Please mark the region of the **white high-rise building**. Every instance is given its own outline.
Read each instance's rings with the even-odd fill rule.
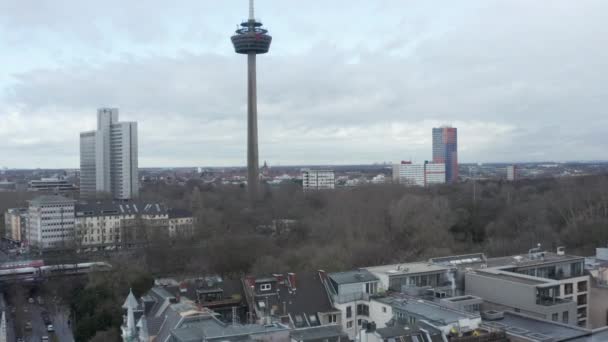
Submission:
[[[414,164],[410,162],[401,162],[403,163],[393,165],[393,180],[395,182],[407,185],[426,186],[433,184],[441,184],[446,182],[445,163],[434,163],[426,162],[423,164]]]
[[[515,181],[517,178],[517,169],[515,165],[511,165],[507,166],[507,180],[511,181]]]
[[[96,192],[111,193],[115,199],[129,199],[137,197],[139,189],[138,176],[138,159],[137,122],[118,122],[118,108],[99,108],[97,115],[97,131],[81,132],[80,137],[81,169],[81,198],[94,197]]]
[[[61,196],[53,195],[42,195],[30,201],[27,211],[27,244],[33,247],[41,249],[49,249],[70,247],[74,241],[75,215],[75,201]]]
[[[333,170],[320,170],[302,169],[303,190],[306,191],[320,190],[335,189],[335,175]]]

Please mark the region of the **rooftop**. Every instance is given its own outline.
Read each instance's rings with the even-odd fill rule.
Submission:
[[[35,204],[36,205],[54,203],[65,202],[74,203],[76,202],[72,199],[67,198],[63,196],[57,195],[41,195],[43,196],[38,196],[28,202],[31,204]]]
[[[551,252],[543,252],[530,255],[528,254],[523,254],[511,256],[488,258],[487,261],[487,267],[505,267],[509,266],[518,267],[524,267],[554,263],[573,261],[584,261],[584,257],[568,255],[561,255]]]
[[[298,329],[294,330],[290,333],[290,337],[295,340],[299,342],[321,342],[325,341],[332,342],[347,341],[349,340],[348,335],[344,333],[339,325],[327,325],[323,326],[317,327]]]
[[[455,323],[463,319],[471,319],[480,318],[480,316],[478,315],[449,308],[427,301],[410,297],[397,295],[374,299],[380,302],[391,306],[395,309],[405,311],[422,317],[426,320],[432,323],[436,323],[445,325]]]
[[[141,214],[146,215],[161,215],[168,214],[168,210],[164,204],[158,203],[132,202],[96,201],[98,202],[78,203],[75,208],[76,216],[104,216],[127,215],[137,215]]]
[[[450,270],[451,268],[435,264],[422,262],[412,262],[414,263],[409,263],[386,265],[380,266],[368,267],[365,269],[373,273],[379,273],[388,274],[389,276],[396,275],[412,274],[423,273],[435,273],[439,272],[444,273]]]
[[[491,269],[484,269],[482,270],[477,270],[476,274],[483,276],[500,279],[502,280],[529,285],[538,285],[551,284],[558,285],[558,282],[548,279],[542,278],[521,274]]]
[[[289,328],[277,324],[265,325],[255,325],[227,324],[223,323],[213,316],[203,316],[190,320],[186,320],[177,328],[172,330],[171,334],[176,341],[183,342],[203,341],[207,341],[215,339],[221,339],[221,341],[243,341],[243,338],[247,339],[250,335],[257,335],[285,331]]]
[[[560,341],[587,335],[590,333],[585,329],[554,322],[534,318],[509,311],[504,311],[504,318],[496,321],[483,321],[484,325],[494,328],[504,329],[510,335],[522,336],[533,340],[544,341],[552,337],[552,341]]]
[[[339,285],[368,282],[378,281],[378,278],[366,269],[356,270],[343,272],[331,273],[328,275],[333,281]]]

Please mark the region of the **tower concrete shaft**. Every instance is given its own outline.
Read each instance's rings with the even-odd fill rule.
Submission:
[[[247,162],[248,174],[247,181],[250,200],[254,201],[258,199],[259,177],[258,138],[257,119],[257,95],[256,72],[256,53],[248,53],[248,125],[247,148]]]
[[[263,54],[268,52],[272,38],[266,29],[262,28],[262,23],[257,21],[254,16],[253,0],[249,0],[249,18],[246,22],[242,22],[231,39],[236,53],[248,55],[248,84],[247,89],[248,97],[248,120],[247,143],[247,164],[248,170],[247,174],[248,190],[250,199],[253,204],[259,197],[259,171],[258,148],[257,111],[256,59],[256,54]]]

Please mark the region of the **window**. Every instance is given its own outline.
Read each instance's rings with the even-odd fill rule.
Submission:
[[[565,284],[564,287],[564,294],[567,295],[572,294],[573,292],[573,284],[569,283],[570,284]]]
[[[368,294],[375,294],[377,289],[377,283],[373,282],[375,283],[370,282],[365,284],[365,292]]]
[[[577,318],[579,319],[588,317],[587,316],[587,312],[586,308],[578,308],[577,311]]]
[[[328,322],[331,323],[336,323],[337,321],[337,315],[335,314],[332,314],[328,315]]]
[[[568,324],[569,322],[569,313],[568,311],[564,311],[562,315],[562,321],[563,323]]]
[[[348,321],[347,324],[347,328],[352,328],[353,326],[353,321]]]
[[[368,305],[364,304],[358,304],[357,307],[357,315],[360,315],[369,316],[369,309]]]
[[[586,294],[582,294],[577,296],[577,305],[586,305],[587,303],[587,296]]]
[[[357,323],[359,323],[356,325],[361,326],[362,324],[362,319],[358,319]]]
[[[559,314],[557,313],[553,313],[552,316],[552,321],[558,321],[559,317]]]
[[[267,283],[265,284],[261,284],[260,286],[260,290],[263,291],[267,291],[271,290],[271,284]]]
[[[577,291],[579,292],[583,292],[587,291],[587,282],[585,281],[580,281],[582,282],[578,282],[577,287]]]
[[[384,305],[382,308],[382,312],[385,313],[387,312],[387,309]]]
[[[346,318],[351,318],[352,316],[352,307],[350,306],[349,305],[346,309]]]

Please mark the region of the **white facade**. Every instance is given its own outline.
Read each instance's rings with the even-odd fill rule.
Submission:
[[[433,163],[415,164],[407,162],[408,163],[394,164],[393,167],[393,181],[406,185],[421,186],[426,186],[434,184],[442,184],[446,182],[445,169],[445,163]]]
[[[59,196],[41,196],[33,200],[29,201],[27,224],[27,241],[29,245],[41,249],[47,249],[69,247],[73,243],[75,222],[75,212],[74,214],[75,201]]]
[[[322,190],[335,189],[335,174],[333,170],[319,170],[303,169],[302,172],[303,190],[306,191]]]
[[[517,175],[516,174],[516,166],[514,165],[510,165],[508,166],[507,167],[507,180],[512,181],[516,180]]]
[[[139,189],[138,176],[138,165],[137,122],[118,122],[118,108],[100,108],[97,114],[97,131],[81,132],[80,139],[81,165],[81,197],[94,197],[95,192],[102,192],[111,193],[115,199],[129,199],[137,197]]]

